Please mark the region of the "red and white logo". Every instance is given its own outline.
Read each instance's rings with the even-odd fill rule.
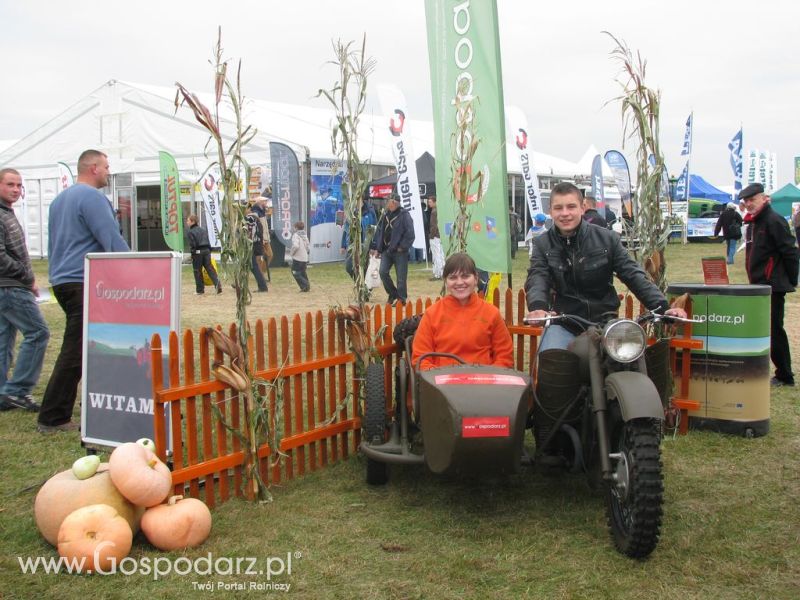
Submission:
[[[522,128],[518,128],[519,134],[515,137],[515,141],[517,146],[520,150],[524,150],[527,146],[527,136],[526,130]]]
[[[471,385],[504,385],[525,386],[526,382],[523,377],[512,375],[488,373],[455,373],[451,374],[435,375],[434,380],[436,385],[452,384]]]
[[[208,174],[204,180],[204,186],[207,191],[210,191],[214,189],[216,183],[214,177],[210,174]]]
[[[390,131],[393,136],[398,136],[402,133],[405,119],[405,115],[403,111],[399,109],[395,109],[394,114],[399,118],[396,122],[395,117],[391,117],[389,121],[389,127]]]
[[[506,437],[510,437],[510,418],[507,416],[486,416],[482,417],[462,417],[462,438]]]

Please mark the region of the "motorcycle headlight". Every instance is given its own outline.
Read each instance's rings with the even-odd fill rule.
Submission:
[[[641,356],[645,349],[646,343],[644,331],[640,325],[633,321],[625,319],[618,319],[610,322],[606,327],[603,334],[603,344],[606,351],[611,358],[619,362],[628,363],[635,361]]]

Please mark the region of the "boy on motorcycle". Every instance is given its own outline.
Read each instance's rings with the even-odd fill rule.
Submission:
[[[580,190],[571,183],[563,182],[556,185],[551,192],[550,214],[553,220],[553,227],[544,234],[534,239],[531,260],[525,287],[529,312],[525,319],[540,319],[555,312],[577,315],[597,322],[607,313],[617,313],[620,303],[612,281],[615,274],[649,310],[660,309],[669,315],[686,318],[686,312],[680,308],[669,308],[666,298],[624,248],[618,233],[583,221],[584,206]],[[539,351],[554,348],[566,348],[579,331],[569,329],[569,324],[552,324],[546,328],[539,345]]]

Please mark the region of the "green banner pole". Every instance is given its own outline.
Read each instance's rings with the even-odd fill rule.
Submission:
[[[449,235],[457,210],[452,178],[453,147],[452,140],[457,124],[455,101],[458,85],[465,80],[467,92],[473,99],[475,131],[479,144],[472,162],[472,172],[483,171],[483,200],[470,205],[470,224],[466,247],[479,268],[489,272],[510,272],[510,238],[505,139],[505,122],[496,0],[473,2],[450,0],[425,0],[432,92],[436,163],[437,206],[441,228],[444,224],[443,242],[449,243]]]
[[[161,209],[162,231],[166,244],[173,250],[177,252],[183,252],[184,245],[183,226],[183,219],[180,201],[179,173],[174,159],[168,152],[160,151],[159,155],[161,186]]]

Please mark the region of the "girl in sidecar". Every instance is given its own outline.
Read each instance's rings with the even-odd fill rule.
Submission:
[[[467,254],[459,253],[447,258],[443,274],[448,294],[426,310],[421,319],[413,317],[399,323],[395,330],[395,341],[407,350],[396,368],[396,391],[394,417],[387,420],[383,366],[376,363],[367,368],[364,431],[361,448],[367,458],[367,483],[384,484],[387,480],[387,464],[426,464],[433,473],[456,472],[487,473],[514,472],[519,467],[527,413],[530,379],[527,375],[513,370],[513,344],[511,336],[497,308],[477,296],[478,273],[475,263]],[[411,443],[411,414],[421,430],[424,451]],[[406,403],[407,391],[412,396],[411,406]],[[409,345],[413,334],[413,350]]]
[[[513,364],[513,344],[511,336],[499,311],[495,306],[481,299],[476,292],[478,277],[476,265],[472,258],[465,253],[455,253],[447,259],[443,273],[447,295],[426,310],[414,335],[412,359],[411,364],[416,368],[419,357],[430,352],[455,354],[468,364],[492,365],[511,368]],[[442,356],[429,356],[422,360],[419,369],[423,370],[455,364],[455,360]]]

